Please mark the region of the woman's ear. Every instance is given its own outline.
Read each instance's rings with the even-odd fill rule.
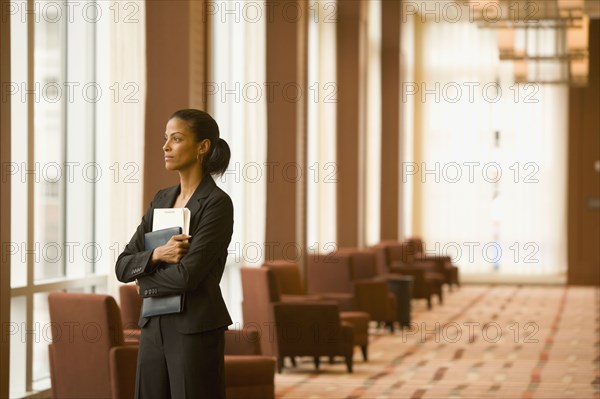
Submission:
[[[210,149],[211,143],[209,139],[205,139],[200,142],[198,150],[198,156],[206,154]]]

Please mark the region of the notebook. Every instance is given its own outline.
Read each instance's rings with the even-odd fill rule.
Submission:
[[[172,236],[183,233],[189,235],[190,211],[188,208],[155,208],[153,216],[153,231],[145,234],[145,250],[153,249],[164,244],[169,241]],[[177,294],[162,297],[148,297],[143,299],[142,310],[142,317],[148,317],[177,313],[183,312],[184,294]]]
[[[154,208],[152,231],[155,231],[167,228],[178,226],[182,228],[182,233],[188,235],[189,235],[189,228],[191,211],[187,208]]]

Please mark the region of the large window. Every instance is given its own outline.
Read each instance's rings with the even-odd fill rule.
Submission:
[[[11,129],[12,141],[10,170],[12,187],[11,210],[12,216],[10,253],[11,275],[11,338],[10,343],[11,397],[24,397],[32,392],[49,389],[48,345],[51,341],[47,298],[49,292],[59,290],[74,292],[107,292],[108,257],[102,255],[107,249],[96,244],[96,201],[99,178],[109,171],[96,160],[97,120],[103,117],[99,105],[111,92],[96,77],[103,64],[97,62],[97,32],[101,24],[108,19],[108,3],[102,6],[91,0],[71,3],[20,1],[11,4]]]
[[[212,18],[211,47],[213,51],[210,68],[212,75],[207,83],[211,93],[208,98],[209,108],[219,125],[221,137],[229,143],[232,153],[229,167],[225,174],[215,181],[231,196],[235,211],[235,226],[221,288],[235,327],[240,327],[242,295],[239,268],[244,265],[261,265],[265,257],[265,209],[267,172],[266,165],[266,113],[267,89],[265,59],[266,43],[265,39],[267,10],[263,3],[255,2],[232,1],[219,3]]]
[[[336,207],[336,186],[338,169],[336,162],[336,115],[337,109],[336,58],[336,36],[337,2],[327,0],[317,0],[309,6],[308,17],[308,87],[315,92],[315,96],[307,98],[307,166],[310,173],[307,179],[306,225],[307,229],[307,243],[309,253],[330,252],[336,248],[336,212],[330,211]]]
[[[413,228],[415,232],[423,235],[431,252],[448,252],[465,273],[489,276],[502,275],[522,279],[526,276],[562,276],[566,269],[566,160],[568,92],[566,86],[536,83],[518,84],[514,82],[512,66],[499,61],[496,30],[482,29],[472,22],[436,20],[417,15],[413,24],[415,73],[413,79],[403,82],[403,101],[411,101],[414,106],[414,161],[403,163],[402,181],[415,189]],[[545,44],[555,43],[555,37],[547,36]]]

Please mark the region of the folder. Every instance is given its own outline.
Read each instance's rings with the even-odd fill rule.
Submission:
[[[154,214],[155,218],[153,222],[153,231],[145,234],[144,241],[145,249],[149,250],[163,245],[169,241],[173,235],[181,234],[184,229],[189,230],[189,209],[185,208],[156,208]],[[149,317],[168,314],[179,313],[183,311],[184,298],[184,294],[177,294],[159,297],[147,297],[143,299],[142,308],[141,312],[143,317]],[[166,210],[179,210],[179,212],[163,212]],[[163,229],[162,227],[166,224],[172,225]],[[187,221],[184,210],[183,209],[187,210]],[[156,217],[157,213],[159,215],[158,224]],[[167,264],[166,267],[173,266]],[[156,226],[160,227],[157,230]]]
[[[181,234],[183,228],[179,227],[170,227],[150,232],[145,234],[144,241],[145,250],[154,249],[167,243],[173,235]]]
[[[160,315],[164,315],[176,313],[181,313],[183,310],[183,294],[178,294],[161,297],[148,297],[144,298],[142,306],[142,317],[150,317]]]

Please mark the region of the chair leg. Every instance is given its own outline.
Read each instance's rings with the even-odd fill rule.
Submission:
[[[319,356],[314,356],[313,360],[314,360],[315,369],[318,370],[319,370],[320,360]]]
[[[280,374],[282,371],[284,364],[284,357],[280,356],[278,356],[277,359],[277,372]]]
[[[368,360],[368,346],[366,345],[362,345],[361,348],[362,353],[364,361],[367,362]]]
[[[428,296],[427,299],[427,307],[430,311],[432,308],[432,303],[431,296]]]
[[[352,356],[346,356],[345,359],[346,364],[348,373],[352,373],[353,371],[353,361]]]
[[[296,360],[295,356],[290,356],[291,362],[294,368],[295,367],[297,366],[296,361]]]
[[[329,356],[329,364],[334,364],[334,356]]]

